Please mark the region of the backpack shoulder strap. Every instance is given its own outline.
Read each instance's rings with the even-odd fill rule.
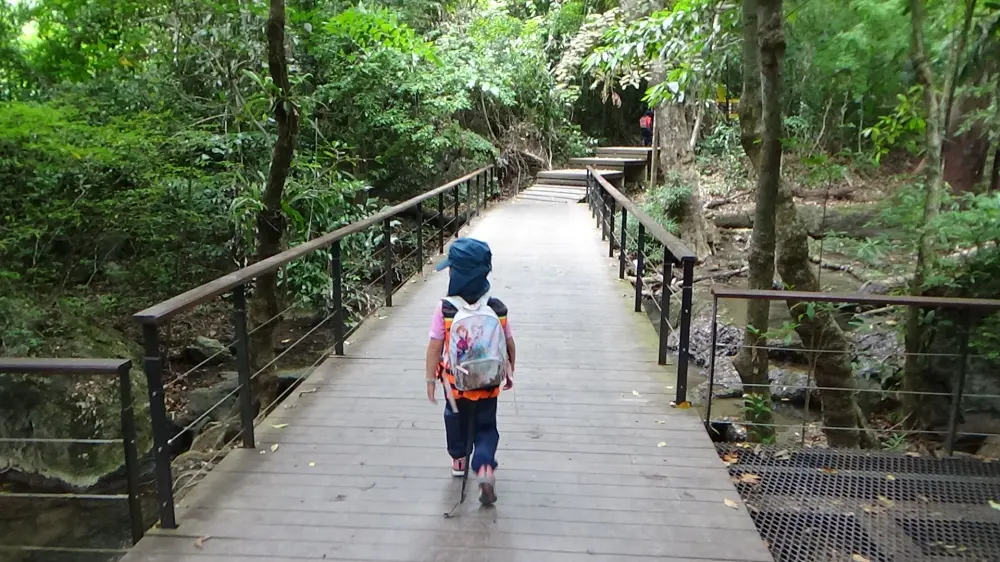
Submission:
[[[494,298],[490,298],[487,304],[494,312],[498,317],[505,317],[509,311],[506,306],[500,299]]]
[[[454,318],[458,311],[458,306],[449,298],[442,299],[442,314],[444,318]]]

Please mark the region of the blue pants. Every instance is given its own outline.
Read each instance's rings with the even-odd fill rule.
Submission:
[[[457,400],[458,413],[453,412],[446,400],[444,414],[448,453],[454,460],[466,457],[469,436],[468,432],[472,428],[473,452],[470,468],[474,474],[484,465],[489,465],[495,469],[497,465],[495,458],[500,436],[497,427],[496,415],[497,411],[497,398],[476,401],[464,400]]]

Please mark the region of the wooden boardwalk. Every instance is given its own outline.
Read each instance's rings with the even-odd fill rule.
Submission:
[[[460,481],[451,477],[442,424],[442,400],[436,407],[425,400],[422,368],[431,312],[445,290],[447,273],[431,273],[409,285],[395,298],[397,305],[366,324],[347,347],[348,358],[331,358],[258,430],[258,450],[235,450],[185,498],[178,510],[179,530],[154,530],[124,559],[128,562],[206,562],[324,560],[442,562],[608,562],[625,560],[772,561],[694,411],[669,408],[674,385],[672,368],[656,366],[656,336],[645,315],[632,313],[632,289],[615,278],[617,271],[585,206],[524,201],[505,204],[487,213],[467,234],[490,242],[494,253],[493,294],[507,302],[518,347],[517,393],[503,393],[498,417],[501,436],[497,482],[498,504],[481,508],[474,492],[452,519],[442,517],[458,500]]]

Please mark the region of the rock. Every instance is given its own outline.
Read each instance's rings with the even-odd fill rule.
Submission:
[[[224,422],[213,421],[203,426],[194,439],[191,446],[190,451],[205,452],[211,452],[219,450],[240,431],[239,421],[231,419],[231,420]]]
[[[710,310],[693,318],[690,331],[690,342],[689,347],[691,359],[697,366],[708,367],[711,351],[711,314]],[[734,356],[743,342],[743,329],[734,325],[719,323],[717,327],[717,339],[716,344],[717,364],[719,356]],[[668,344],[670,348],[677,349],[679,333],[675,331],[670,334]]]
[[[184,393],[185,408],[175,415],[174,422],[183,428],[211,410],[205,421],[222,421],[228,418],[236,406],[238,399],[238,393],[233,392],[239,387],[238,373],[230,371],[225,371],[219,374],[222,380],[212,386],[192,389]]]
[[[776,401],[789,402],[796,405],[804,405],[809,379],[808,371],[785,366],[785,367],[770,365],[768,374],[771,385],[772,399]],[[814,408],[819,408],[819,401],[813,403]]]
[[[904,346],[901,335],[896,329],[883,323],[871,324],[871,328],[854,334],[851,350],[851,361],[854,366],[855,382],[857,389],[856,400],[864,412],[870,413],[878,410],[887,396],[882,390],[891,386],[902,377],[904,362]]]
[[[712,383],[713,398],[737,398],[743,395],[743,386],[740,378],[730,357],[718,357],[716,360],[713,384]],[[707,401],[709,381],[705,381],[698,386],[695,391],[698,397],[698,401],[703,403]],[[707,368],[704,373],[707,377]]]
[[[5,437],[85,439],[104,438],[119,438],[121,407],[117,377],[85,377],[14,375],[0,375],[0,435]],[[121,446],[85,446],[57,443],[43,443],[0,443],[0,465],[3,469],[2,480],[22,483],[39,491],[85,491],[118,472],[125,462]],[[149,450],[151,439],[146,381],[141,369],[133,367],[131,372],[133,408],[137,431],[137,448],[140,455]],[[129,357],[130,353],[109,351],[88,356]]]
[[[993,435],[988,437],[984,440],[977,453],[978,456],[990,459],[996,459],[1000,458],[1000,436]]]
[[[805,401],[808,371],[789,366],[769,365],[770,386],[773,400],[791,403],[795,405],[803,405]],[[738,398],[744,394],[744,387],[736,369],[730,357],[717,357],[713,388],[713,398]],[[699,401],[706,402],[709,382],[707,381],[698,386],[695,391]],[[818,394],[814,394],[814,406],[819,410]]]
[[[185,349],[185,356],[190,363],[197,364],[207,361],[209,365],[218,365],[232,358],[229,348],[218,340],[202,336],[198,336],[192,344]]]

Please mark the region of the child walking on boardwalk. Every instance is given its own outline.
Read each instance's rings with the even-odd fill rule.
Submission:
[[[444,415],[448,452],[452,459],[452,475],[458,477],[465,476],[467,457],[471,451],[471,471],[477,475],[481,504],[488,505],[496,501],[494,470],[497,466],[495,455],[499,441],[496,416],[498,395],[512,387],[516,351],[512,331],[507,318],[507,308],[499,299],[490,297],[487,276],[491,270],[491,250],[485,242],[468,238],[459,238],[450,247],[447,258],[436,269],[449,269],[448,296],[439,303],[433,315],[426,359],[426,376],[427,398],[436,404],[436,386],[439,381],[444,388],[446,401]]]

